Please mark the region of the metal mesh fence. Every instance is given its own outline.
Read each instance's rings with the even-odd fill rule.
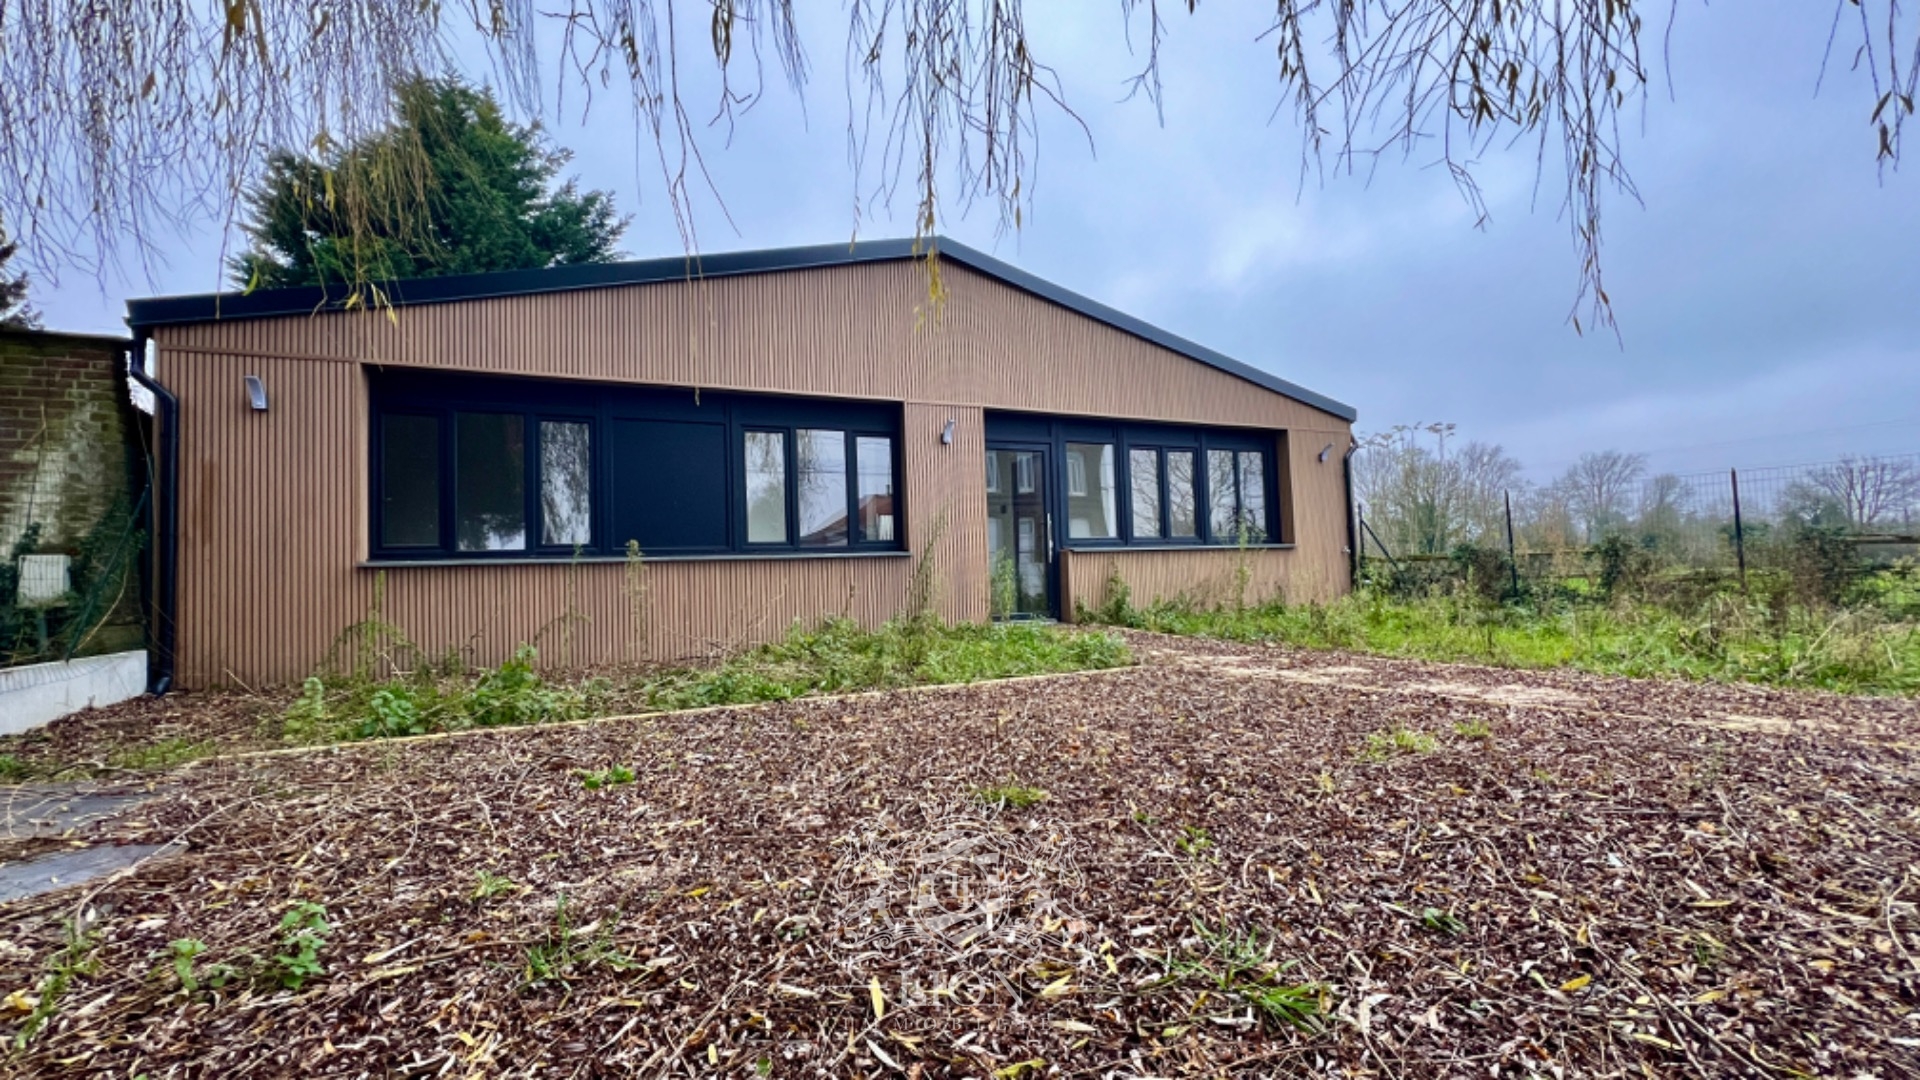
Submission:
[[[1869,569],[1920,556],[1920,453],[1848,458],[1815,464],[1638,477],[1601,488],[1582,488],[1567,481],[1528,490],[1501,493],[1511,502],[1512,547],[1521,564],[1545,577],[1579,574],[1590,564],[1594,546],[1617,536],[1664,566],[1710,569],[1762,568],[1781,564],[1796,539],[1815,534],[1851,549],[1859,566]],[[1417,563],[1447,561],[1449,555],[1396,552],[1383,538],[1396,532],[1378,521],[1361,527],[1362,556]],[[1507,539],[1498,526],[1460,531],[1480,547],[1506,547]],[[1503,504],[1462,511],[1498,522],[1507,513]]]

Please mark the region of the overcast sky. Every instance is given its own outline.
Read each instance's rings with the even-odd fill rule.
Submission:
[[[1913,173],[1877,172],[1865,77],[1846,70],[1847,50],[1814,95],[1830,11],[1819,5],[1682,5],[1672,39],[1672,88],[1663,79],[1623,146],[1646,205],[1610,198],[1604,268],[1622,333],[1577,336],[1566,320],[1575,294],[1575,257],[1551,172],[1537,199],[1528,151],[1493,152],[1479,167],[1492,219],[1481,231],[1445,173],[1425,158],[1388,162],[1370,179],[1330,175],[1300,184],[1300,140],[1279,100],[1258,6],[1204,5],[1198,15],[1172,14],[1164,51],[1165,125],[1145,101],[1121,102],[1134,67],[1111,1],[1073,5],[1029,4],[1034,53],[1054,65],[1092,140],[1057,115],[1042,123],[1037,185],[1019,233],[997,236],[995,207],[946,205],[940,231],[1034,273],[1358,407],[1363,431],[1411,421],[1453,420],[1463,436],[1500,443],[1543,479],[1591,448],[1648,451],[1655,469],[1679,472],[1828,460],[1846,453],[1920,451],[1920,184]],[[890,209],[858,196],[848,162],[841,15],[808,25],[813,78],[802,104],[778,88],[740,121],[730,143],[712,132],[705,150],[732,224],[708,201],[699,218],[701,248],[719,251],[911,234],[912,182]],[[681,253],[648,144],[636,142],[630,115],[618,102],[547,122],[585,186],[609,189],[634,220],[623,246],[636,258]],[[50,328],[119,332],[127,295],[208,291],[219,286],[220,230],[211,223],[170,248],[165,264],[128,282],[67,279],[35,296]]]

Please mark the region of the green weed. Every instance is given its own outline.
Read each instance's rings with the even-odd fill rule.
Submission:
[[[143,771],[164,769],[212,755],[216,748],[213,743],[182,738],[170,738],[155,743],[120,747],[109,753],[106,763],[110,768],[131,771]]]
[[[1461,737],[1469,739],[1480,740],[1490,739],[1492,735],[1492,729],[1489,723],[1482,719],[1469,720],[1457,722],[1454,726],[1455,733]]]
[[[1399,755],[1430,752],[1436,748],[1437,742],[1431,735],[1411,729],[1397,727],[1387,730],[1370,733],[1357,755],[1360,760],[1374,763],[1383,762]]]
[[[325,968],[319,957],[326,946],[331,930],[324,907],[310,901],[301,901],[292,905],[279,924],[282,951],[268,960],[265,975],[286,989],[297,992],[309,981],[324,974]]]
[[[849,620],[833,619],[812,630],[796,626],[783,640],[745,652],[714,668],[673,671],[647,676],[629,688],[649,709],[668,710],[791,699],[812,695],[928,684],[963,683],[1014,676],[1115,667],[1132,662],[1126,646],[1111,634],[1074,632],[1050,626],[1023,623],[947,626],[922,620],[917,625],[898,620],[868,632]]]
[[[480,902],[517,890],[519,886],[509,878],[482,869],[476,876],[476,882],[471,898]]]
[[[553,922],[542,941],[529,945],[525,953],[523,985],[528,987],[562,981],[603,965],[618,972],[639,966],[640,961],[614,946],[612,937],[617,927],[618,916],[612,916],[583,927],[576,927],[569,912],[566,898],[563,894],[557,900]]]
[[[1168,962],[1169,977],[1198,980],[1209,985],[1216,993],[1240,1000],[1272,1028],[1288,1027],[1307,1032],[1319,1031],[1330,1000],[1329,989],[1318,983],[1287,983],[1279,977],[1294,964],[1273,959],[1273,938],[1262,939],[1258,931],[1233,932],[1225,927],[1215,930],[1196,919],[1193,930],[1204,949]]]
[[[32,777],[36,771],[31,765],[12,754],[0,754],[0,782],[16,783]]]
[[[598,772],[586,771],[581,772],[582,786],[587,790],[598,790],[602,788],[633,783],[636,778],[635,772],[626,765],[616,764]]]
[[[1204,828],[1192,826],[1183,826],[1181,835],[1174,840],[1176,850],[1190,857],[1198,857],[1213,848],[1214,844],[1208,831]]]
[[[1047,799],[1048,795],[1044,790],[1012,781],[1002,784],[979,788],[974,794],[979,801],[998,809],[1025,810]]]
[[[66,944],[52,959],[45,974],[35,989],[33,1007],[13,1039],[16,1050],[24,1048],[45,1025],[58,1013],[61,1001],[77,978],[97,975],[101,966],[94,953],[100,941],[96,932],[82,930],[70,921],[66,929]]]

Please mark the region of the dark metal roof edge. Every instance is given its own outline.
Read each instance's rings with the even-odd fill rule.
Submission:
[[[876,240],[847,245],[834,244],[472,274],[373,283],[395,307],[581,290],[903,259],[913,255],[911,240]],[[161,325],[306,314],[342,310],[348,299],[344,286],[271,289],[248,293],[216,293],[128,300],[128,324],[137,329]]]
[[[834,244],[419,279],[383,283],[378,286],[394,307],[643,284],[908,259],[931,247],[940,255],[1012,286],[1227,373],[1350,422],[1358,417],[1355,409],[1061,287],[955,241],[936,236],[923,244],[909,239],[886,239]],[[343,308],[347,297],[340,288],[304,287],[244,293],[206,294],[128,300],[128,325],[138,332],[161,325],[310,314]]]

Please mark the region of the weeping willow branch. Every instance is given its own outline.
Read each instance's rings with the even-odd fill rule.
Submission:
[[[175,0],[0,0],[0,213],[29,269],[50,280],[69,267],[96,273],[164,250],[167,235],[210,219],[232,226],[235,210],[275,149],[325,156],[391,122],[397,89],[416,79],[468,74],[475,57],[512,108],[539,116],[549,78],[559,107],[588,111],[613,96],[651,144],[666,202],[689,253],[697,250],[696,206],[709,197],[725,212],[703,150],[734,137],[736,120],[778,82],[802,101],[811,73],[793,0]],[[1488,152],[1520,144],[1532,147],[1540,189],[1556,187],[1578,260],[1574,324],[1613,322],[1602,274],[1602,215],[1608,197],[1639,197],[1621,155],[1621,113],[1646,102],[1645,9],[1633,0],[1276,0],[1263,45],[1273,50],[1278,113],[1290,113],[1302,136],[1302,169],[1370,170],[1388,156],[1444,165],[1478,218],[1487,212],[1474,167]],[[863,207],[889,204],[911,185],[916,235],[935,232],[944,209],[993,202],[1001,229],[1019,229],[1031,204],[1041,115],[1051,112],[1077,124],[1057,74],[1033,53],[1021,0],[851,0],[805,17],[846,19],[847,146],[854,179],[856,231]],[[1868,76],[1876,160],[1897,167],[1920,68],[1920,25],[1893,0],[1838,0],[1825,54]],[[433,196],[430,177],[401,149],[391,165],[316,177],[317,196],[332,217],[388,229]],[[1112,31],[1142,62],[1128,89],[1162,113],[1163,0],[1121,0]],[[686,98],[691,64],[718,73],[718,95],[707,107]]]

